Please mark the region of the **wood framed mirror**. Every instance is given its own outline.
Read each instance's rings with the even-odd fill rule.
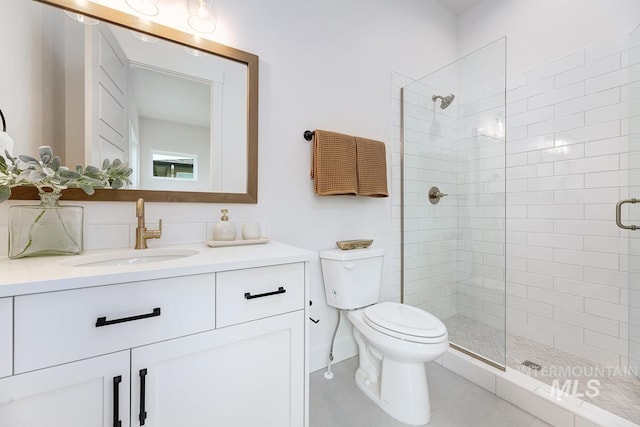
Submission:
[[[74,80],[66,75],[65,104],[59,110],[66,110],[66,127],[62,132],[62,142],[53,143],[54,153],[62,155],[62,163],[72,168],[77,164],[100,166],[103,158],[125,160],[134,170],[134,187],[120,190],[103,189],[90,196],[77,188],[63,191],[62,200],[111,201],[134,201],[141,197],[152,202],[245,203],[257,203],[258,167],[258,56],[91,2],[74,0],[32,0],[40,7],[51,9],[64,17],[42,18],[53,37],[64,37],[65,55],[74,57],[82,66],[85,79],[79,88],[69,87]],[[87,75],[95,76],[110,68],[112,63],[123,63],[123,70],[114,72],[116,77],[121,76],[125,89],[110,90],[108,86],[119,79],[109,75],[104,85],[99,81],[88,82]],[[35,188],[14,187],[11,199],[38,199]],[[100,21],[96,26],[76,22],[69,18],[73,13]],[[68,126],[72,111],[86,112],[82,124]],[[118,51],[120,56],[94,58],[93,52]],[[108,112],[109,102],[121,107],[122,111]],[[70,41],[84,40],[79,47],[65,45]],[[69,65],[62,65],[57,73],[70,69]],[[58,30],[59,21],[66,26],[66,30]],[[85,71],[92,63],[97,71]],[[209,146],[195,144],[208,139]],[[75,97],[76,107],[67,105]],[[112,95],[122,92],[121,101]],[[153,51],[161,44],[163,51]],[[146,43],[150,38],[158,43]],[[50,45],[58,46],[57,39]]]

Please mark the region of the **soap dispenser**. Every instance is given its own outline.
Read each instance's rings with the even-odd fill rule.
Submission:
[[[222,215],[220,221],[215,225],[213,233],[213,240],[227,241],[231,241],[236,239],[236,229],[234,225],[230,222],[227,214],[229,209],[222,209],[221,211]]]

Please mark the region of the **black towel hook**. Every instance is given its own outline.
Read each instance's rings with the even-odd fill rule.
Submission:
[[[315,133],[314,131],[306,130],[304,132],[304,138],[306,141],[310,141],[312,140]]]
[[[0,110],[0,116],[2,120],[2,131],[5,132],[6,132],[6,123],[5,118],[3,114],[1,108]]]

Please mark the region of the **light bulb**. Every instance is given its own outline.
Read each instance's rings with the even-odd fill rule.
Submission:
[[[217,22],[217,14],[214,6],[212,0],[188,0],[188,8],[189,14],[188,23],[193,29],[201,33],[211,33],[215,31]]]
[[[65,14],[75,21],[88,25],[96,25],[100,22],[98,20],[84,15],[79,13],[72,12],[65,10]]]
[[[143,33],[131,30],[131,34],[136,38],[144,42],[149,43],[154,43],[158,42],[159,38]]]
[[[187,53],[195,57],[200,57],[207,56],[207,53],[197,49],[185,46],[184,49]]]
[[[125,0],[128,6],[135,11],[143,15],[149,16],[153,16],[157,15],[159,11],[158,6],[158,0]]]

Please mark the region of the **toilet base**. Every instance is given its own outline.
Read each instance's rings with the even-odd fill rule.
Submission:
[[[430,406],[426,372],[424,363],[414,363],[398,362],[385,357],[382,361],[382,376],[379,381],[368,376],[365,369],[360,368],[356,371],[355,378],[357,386],[371,399],[387,413],[394,418],[406,424],[418,426],[427,424],[430,420]]]

